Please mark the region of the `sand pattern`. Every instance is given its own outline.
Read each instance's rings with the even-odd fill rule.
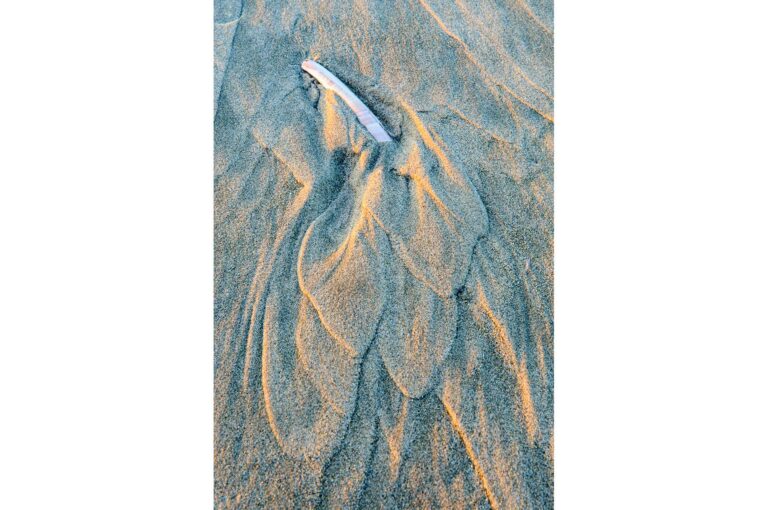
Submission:
[[[217,6],[226,29],[216,33],[215,210],[215,489],[217,508],[551,508],[553,475],[552,188],[553,121],[551,4],[544,2],[383,2],[359,0],[352,2],[250,2]],[[307,57],[320,62],[348,85],[384,124],[395,140],[377,143],[342,101],[299,68]]]

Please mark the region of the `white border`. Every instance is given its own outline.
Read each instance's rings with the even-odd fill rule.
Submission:
[[[3,4],[0,49],[3,57],[0,210],[2,243],[0,323],[0,389],[2,396],[0,447],[0,508],[210,509],[213,505],[212,318],[213,237],[212,182],[212,4],[181,2],[44,2]]]
[[[556,505],[560,508],[621,509],[674,508],[768,508],[765,486],[766,438],[766,287],[768,283],[766,235],[768,221],[766,135],[767,100],[765,8],[751,2],[655,2],[640,3],[600,1],[556,2],[556,344]]]

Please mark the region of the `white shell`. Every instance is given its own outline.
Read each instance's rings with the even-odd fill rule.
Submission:
[[[379,120],[361,100],[340,80],[323,66],[312,60],[306,60],[301,64],[301,68],[312,76],[324,87],[336,93],[352,110],[360,121],[377,141],[382,142],[386,142],[393,141]]]

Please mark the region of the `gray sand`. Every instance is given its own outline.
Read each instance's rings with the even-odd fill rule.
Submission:
[[[553,46],[551,1],[493,2],[396,1],[220,3],[216,12],[215,225],[215,494],[217,508],[551,508],[553,504],[553,333],[552,329],[553,229]],[[299,66],[307,57],[320,62],[348,85],[376,114],[396,140],[383,144],[374,141],[339,97],[319,87]]]

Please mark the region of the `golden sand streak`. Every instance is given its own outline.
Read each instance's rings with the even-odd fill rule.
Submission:
[[[445,399],[441,399],[442,403],[448,414],[453,427],[458,434],[463,444],[479,478],[487,498],[492,509],[500,508],[491,490],[489,483],[476,455],[470,441],[455,412]]]
[[[316,312],[321,323],[331,337],[336,341],[353,357],[357,357],[361,354],[351,345],[346,340],[335,333],[321,312],[321,307],[310,293],[306,291],[306,286],[303,276],[303,262],[306,246],[303,242],[299,252],[297,267],[300,290],[303,296],[307,298]],[[346,239],[332,255],[333,259],[341,259],[336,264],[338,265],[343,263],[342,257],[349,257],[347,247],[352,243],[354,238],[359,231],[359,225],[364,219],[361,217]],[[305,235],[305,240],[310,238],[314,226],[310,226]]]
[[[308,372],[311,370],[310,364],[304,353],[306,347],[299,333],[301,329],[304,315],[303,316],[300,312],[295,333],[294,334],[294,340],[296,347],[296,351],[297,357],[303,368]],[[327,388],[323,387],[318,387],[317,389],[323,396],[328,404],[334,411],[340,415],[343,415],[344,409],[339,406],[334,399],[330,398]],[[302,303],[299,309],[304,309],[307,305],[306,303]],[[311,308],[311,304],[308,306]]]
[[[550,99],[554,99],[552,95],[534,81],[530,79],[524,71],[514,62],[510,62],[510,64],[517,74],[519,74],[527,83]],[[518,0],[518,4],[525,10],[527,15],[542,28],[548,35],[552,36],[552,32],[542,24],[540,22],[533,14],[528,7],[522,0]],[[477,20],[477,18],[470,13],[463,2],[458,1],[457,5],[466,16]],[[483,40],[489,45],[497,49],[500,53],[503,51],[501,46],[496,42],[484,37]]]
[[[491,321],[496,331],[496,339],[500,351],[506,362],[510,364],[512,371],[516,374],[523,411],[523,415],[525,422],[529,443],[533,444],[535,438],[538,432],[538,422],[535,412],[528,379],[525,355],[519,362],[515,353],[514,347],[506,332],[506,328],[502,325],[500,321],[493,312],[482,287],[479,283],[477,289],[478,302],[480,306]]]
[[[454,40],[459,44],[469,60],[478,68],[488,81],[495,84],[503,89],[510,95],[530,109],[538,114],[549,122],[554,123],[554,118],[546,113],[540,111],[505,85],[493,79],[489,72],[477,61],[466,43],[449,29],[426,1],[427,0],[418,0],[421,5],[435,21],[444,33]]]
[[[426,147],[430,149],[435,155],[440,163],[443,170],[456,180],[463,180],[456,169],[442,149],[435,141],[429,131],[424,125],[416,112],[405,101],[401,101],[401,105],[406,112],[416,128],[419,135],[423,141]],[[461,221],[442,201],[435,193],[428,182],[419,175],[410,174],[410,176],[433,201],[437,205],[441,212],[450,216],[458,221]],[[411,154],[408,159],[408,163],[422,168],[422,166],[416,154]]]
[[[256,271],[249,289],[247,303],[253,303],[252,310],[250,315],[249,326],[247,335],[242,385],[242,391],[248,390],[254,336],[254,330],[258,308],[256,303],[254,297],[259,294],[266,291],[266,284],[259,278],[263,276],[260,271]],[[268,265],[271,265],[287,233],[287,221],[279,230],[273,244],[273,251],[269,256]],[[306,201],[311,190],[311,187],[304,186],[295,198],[292,205],[292,210],[300,210]],[[258,263],[255,267],[263,267],[267,258],[266,253],[267,240],[265,239],[261,246],[261,250]],[[257,293],[257,285],[264,287]]]
[[[265,344],[262,348],[262,362],[261,369],[263,394],[265,402],[265,409],[268,423],[273,434],[280,447],[285,450],[285,445],[282,440],[274,414],[269,388],[267,383],[268,377],[267,370],[270,365],[269,358],[269,350]],[[265,343],[268,336],[267,326],[271,321],[266,320],[271,313],[271,308],[268,303],[265,309],[265,315],[263,336]]]
[[[523,0],[517,0],[518,3],[534,22],[544,31],[549,35],[553,35],[553,32],[535,15],[528,4]]]

